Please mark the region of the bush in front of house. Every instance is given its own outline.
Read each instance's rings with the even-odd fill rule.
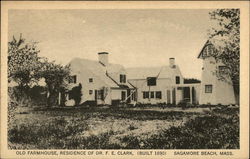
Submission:
[[[79,85],[72,88],[73,89],[69,91],[70,100],[71,99],[73,99],[75,101],[75,105],[79,105],[82,97],[82,93],[81,89],[82,91],[82,86],[80,82]]]

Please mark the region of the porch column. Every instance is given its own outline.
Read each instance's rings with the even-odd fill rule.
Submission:
[[[172,94],[173,88],[171,86],[170,91],[170,104],[173,104],[173,99],[171,98],[173,98]]]
[[[175,101],[175,105],[177,105],[177,99],[176,101],[177,97],[177,87],[175,85],[173,89],[174,91],[174,97],[173,101]]]
[[[58,105],[61,105],[61,92],[59,92],[58,101]]]
[[[192,95],[192,86],[190,86],[190,104],[194,103],[193,102]]]

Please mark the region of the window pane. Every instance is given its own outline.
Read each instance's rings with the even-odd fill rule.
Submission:
[[[161,99],[162,95],[161,97],[161,91],[157,91],[156,94],[156,98]]]
[[[206,47],[203,51],[203,57],[206,57],[207,55],[207,49]]]
[[[176,84],[180,84],[180,77],[178,76],[176,76]]]
[[[148,77],[147,80],[147,86],[156,86],[156,77]]]
[[[150,98],[154,98],[154,92],[149,93],[151,94]]]
[[[124,75],[124,83],[126,83],[126,75]]]
[[[212,93],[212,85],[205,85],[205,93]]]
[[[89,93],[90,95],[93,94],[93,90],[89,90]]]

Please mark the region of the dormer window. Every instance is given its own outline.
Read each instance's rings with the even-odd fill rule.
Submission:
[[[74,76],[69,76],[69,78],[68,82],[71,83],[76,83],[77,78],[76,75],[72,75]]]
[[[89,83],[93,83],[93,78],[89,78]]]
[[[212,45],[207,45],[203,52],[203,57],[207,57],[212,55],[214,51],[213,52],[213,48]]]
[[[124,75],[120,74],[120,83],[126,83],[126,75]]]
[[[156,77],[147,77],[147,86],[156,86]]]
[[[205,48],[202,54],[203,57],[207,57],[207,46],[206,49]]]

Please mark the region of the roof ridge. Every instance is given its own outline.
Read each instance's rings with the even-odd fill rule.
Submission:
[[[84,60],[92,62],[100,63],[100,61],[96,60],[90,59],[79,57],[74,57],[69,63],[75,60]],[[107,67],[110,65],[119,65],[125,67],[123,65],[115,63],[109,63],[108,66],[104,66]]]

